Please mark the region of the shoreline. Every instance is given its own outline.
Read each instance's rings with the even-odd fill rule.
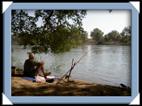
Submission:
[[[61,81],[59,84],[56,84],[56,80],[52,83],[46,83],[48,82],[43,83],[33,82],[29,80],[26,80],[21,77],[12,77],[12,96],[130,96],[131,94],[131,89],[128,87],[123,86],[119,87],[109,85],[105,85],[99,84],[91,83],[81,80],[71,80],[68,82]]]
[[[108,45],[119,46],[131,46],[131,44],[125,44],[121,43],[117,44],[118,43],[114,44],[116,43],[112,44],[114,43],[105,43],[99,44],[91,43],[87,43],[83,45],[104,45],[108,46],[106,45],[110,46]]]

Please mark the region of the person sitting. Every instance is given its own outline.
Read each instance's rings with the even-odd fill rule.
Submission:
[[[24,76],[26,77],[30,77],[35,78],[37,82],[45,82],[47,79],[47,77],[50,73],[51,75],[51,72],[45,73],[44,70],[44,62],[43,61],[39,62],[35,60],[35,58],[34,53],[30,53],[32,52],[28,53],[29,55],[29,57],[26,61],[25,59],[24,66]]]

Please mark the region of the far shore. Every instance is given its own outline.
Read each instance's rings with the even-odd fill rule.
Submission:
[[[34,82],[30,80],[26,80],[21,77],[12,76],[12,96],[130,96],[131,94],[131,89],[128,87],[121,87],[123,86],[118,87],[114,86],[106,85],[97,84],[93,83],[89,83],[85,81],[71,79],[69,82],[63,81],[62,81],[58,84],[56,84],[57,80],[51,83],[45,82],[47,83],[42,83]]]
[[[97,44],[93,41],[89,40],[91,41],[88,41],[84,44],[89,45],[116,45],[120,46],[118,45],[123,46],[130,46],[131,44],[122,43],[118,42],[105,42],[98,44]]]

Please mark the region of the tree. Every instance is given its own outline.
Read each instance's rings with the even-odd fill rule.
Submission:
[[[121,35],[124,36],[130,36],[131,34],[131,27],[129,26],[127,27],[126,27],[122,30]]]
[[[91,32],[91,36],[94,41],[95,39],[96,44],[101,44],[103,41],[103,34],[104,34],[100,29],[96,28]]]
[[[35,13],[35,17],[37,18],[41,17],[42,18],[45,30],[52,31],[56,30],[57,27],[62,25],[63,26],[69,27],[73,25],[77,26],[81,26],[82,24],[82,20],[86,14],[86,11],[84,10],[36,10]],[[74,23],[70,23],[69,21],[70,20]]]
[[[11,24],[12,28],[12,33],[15,34],[24,33],[25,32],[30,34],[36,27],[36,23],[37,19],[36,21],[35,17],[29,16],[27,12],[23,10],[12,10],[12,20]]]
[[[106,35],[104,37],[106,41],[110,41],[114,42],[119,41],[120,37],[120,35],[118,31],[114,30],[110,32]]]
[[[12,35],[12,39],[16,40],[19,44],[24,45],[24,47],[29,44],[30,45],[34,44],[33,42],[33,38],[32,40],[33,36],[31,35],[34,35],[34,31],[36,30],[36,19],[34,17],[30,16],[29,16],[27,12],[23,10],[12,10],[12,16],[11,27]]]
[[[121,42],[128,44],[130,44],[131,40],[131,27],[129,26],[127,27],[126,27],[122,30],[121,35]]]
[[[56,52],[56,53],[69,50],[73,47],[77,46],[81,44],[85,41],[86,37],[86,33],[82,27],[82,20],[84,17],[86,13],[86,11],[84,10],[36,10],[31,12],[35,14],[34,16],[30,16],[27,10],[13,10],[12,13],[12,31],[13,35],[17,36],[17,39],[19,39],[19,44],[25,45],[33,45],[32,49],[35,53],[36,51],[40,52],[44,52],[43,51],[47,52],[50,48],[52,52]],[[36,21],[37,22],[39,18],[41,18],[44,25],[37,27]]]

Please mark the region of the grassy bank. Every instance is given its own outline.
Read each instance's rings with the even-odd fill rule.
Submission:
[[[53,83],[40,83],[34,82],[27,80],[24,79],[20,77],[12,77],[12,96],[129,96],[131,95],[130,90],[131,92],[130,88],[125,88],[112,86],[106,85],[101,85],[78,80],[73,80],[69,82],[62,82],[58,84],[57,85],[55,80]]]

